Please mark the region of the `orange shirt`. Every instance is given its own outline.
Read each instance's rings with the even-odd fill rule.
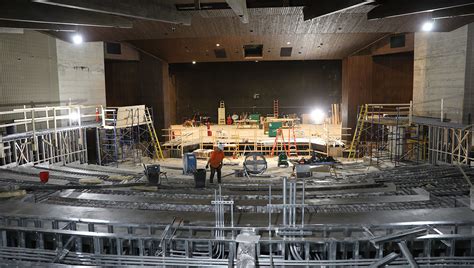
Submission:
[[[212,152],[211,153],[209,162],[211,167],[215,168],[219,167],[223,160],[225,156],[224,157],[224,152],[219,150],[215,150]]]

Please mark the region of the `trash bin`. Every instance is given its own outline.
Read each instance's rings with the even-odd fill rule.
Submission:
[[[47,183],[49,179],[49,172],[47,171],[41,171],[39,174],[40,181],[43,183]]]
[[[160,165],[147,165],[146,168],[146,175],[148,179],[149,184],[155,185],[159,184],[160,172]]]
[[[206,169],[197,169],[194,173],[195,188],[203,188],[205,187],[206,175]]]

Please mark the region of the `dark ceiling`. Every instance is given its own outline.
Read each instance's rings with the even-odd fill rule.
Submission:
[[[386,0],[382,1],[352,0],[323,0],[319,1],[289,0],[223,0],[219,1],[179,0],[174,1],[154,0],[33,0],[0,0],[0,27],[47,30],[59,38],[69,41],[72,35],[71,31],[80,32],[86,41],[125,41],[140,49],[159,57],[171,63],[197,61],[289,60],[340,59],[389,34],[419,31],[422,24],[430,19],[435,22],[435,31],[450,31],[468,23],[474,21],[474,1],[456,0]],[[244,45],[263,45],[261,58],[245,58],[243,50]],[[286,48],[285,54],[281,54],[281,48]]]

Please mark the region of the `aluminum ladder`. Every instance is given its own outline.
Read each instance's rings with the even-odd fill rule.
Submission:
[[[355,158],[357,154],[357,147],[360,141],[364,127],[365,121],[367,117],[368,111],[368,106],[369,105],[365,104],[361,106],[358,114],[358,118],[356,128],[352,138],[352,141],[350,147],[348,151],[349,152],[348,157],[350,159],[355,159]]]
[[[149,132],[150,138],[154,148],[156,158],[159,160],[164,160],[164,156],[161,148],[159,140],[157,136],[155,128],[153,124],[153,120],[150,111],[149,107],[145,108],[145,121]]]

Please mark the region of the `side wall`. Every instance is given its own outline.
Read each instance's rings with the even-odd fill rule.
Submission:
[[[444,99],[444,113],[446,118],[454,122],[461,123],[463,119],[463,105],[466,82],[466,63],[468,36],[468,25],[454,31],[446,33],[416,33],[415,38],[415,52],[414,87],[413,91],[414,99],[415,115],[424,116],[435,117],[439,118],[441,114],[441,99]]]
[[[107,106],[123,106],[143,104],[153,109],[154,121],[156,130],[161,134],[163,129],[168,127],[170,122],[174,121],[172,112],[175,108],[174,103],[171,99],[173,94],[170,93],[170,79],[168,73],[168,64],[158,59],[144,53],[140,53],[140,61],[105,60],[105,69]]]
[[[358,106],[365,103],[371,102],[372,96],[373,63],[371,55],[361,55],[359,56],[354,56],[343,59],[342,70],[342,103],[341,107],[343,128],[349,128],[354,129],[356,124],[357,116]],[[352,133],[352,130],[347,133]]]
[[[58,79],[56,49],[56,39],[34,31],[24,31],[24,34],[0,34],[0,109],[5,110],[9,110],[24,105],[29,105],[32,101],[36,104],[53,104],[59,101]]]
[[[413,86],[413,52],[398,53],[383,55],[359,55],[349,57],[343,60],[342,107],[341,106],[343,127],[352,129],[346,132],[351,134],[356,127],[357,119],[357,112],[360,105],[371,103],[408,103],[412,100]]]
[[[84,43],[80,45],[76,45],[59,40],[57,40],[57,57],[58,67],[59,93],[61,102],[69,102],[70,99],[72,103],[84,105],[105,105],[105,83],[104,60],[104,51],[102,42],[96,42]]]
[[[61,41],[39,32],[25,30],[23,34],[0,34],[0,109],[6,110],[25,105],[59,105],[60,101],[64,104],[70,101],[75,104],[105,104],[104,52],[102,43],[98,42],[75,45]]]

